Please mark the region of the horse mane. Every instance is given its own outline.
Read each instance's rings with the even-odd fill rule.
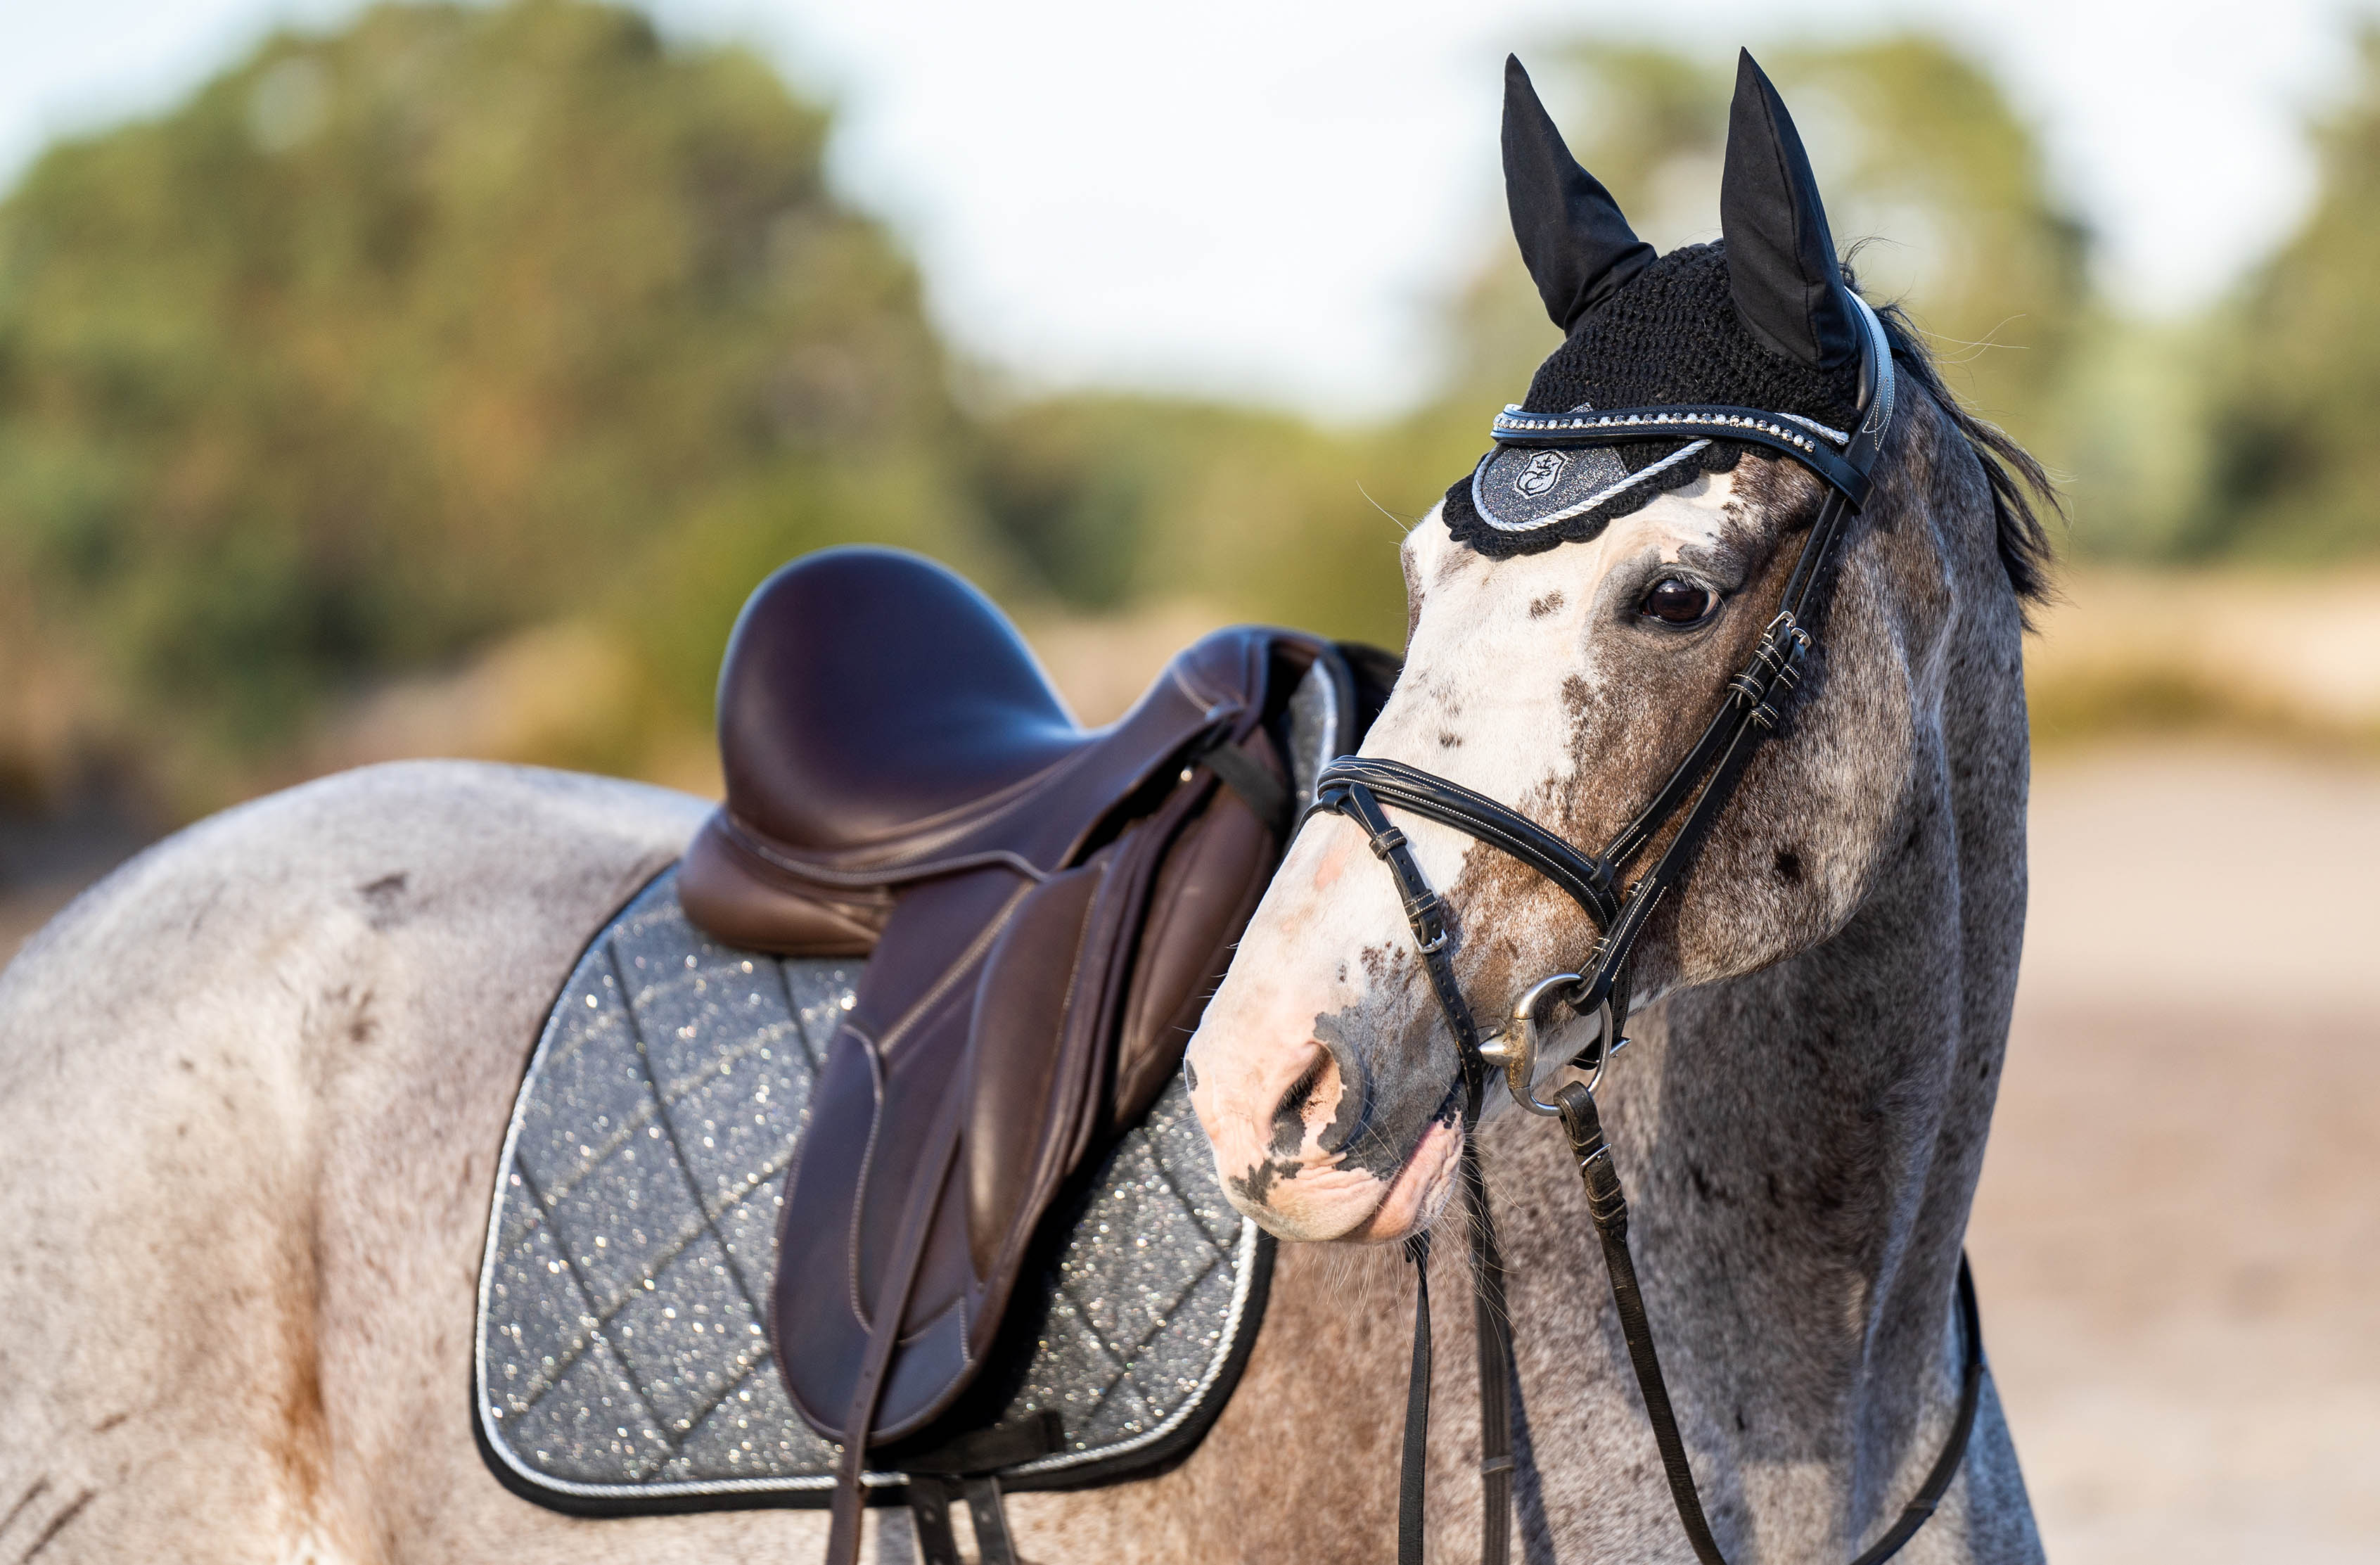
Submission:
[[[2038,505],[2045,504],[2063,520],[2065,513],[2052,479],[2042,464],[2003,431],[1971,411],[1945,383],[1932,354],[1901,306],[1896,302],[1876,307],[1898,371],[1928,393],[1977,458],[1992,495],[1998,555],[2011,587],[2022,604],[2043,603],[2050,597],[2049,572],[2054,551]]]

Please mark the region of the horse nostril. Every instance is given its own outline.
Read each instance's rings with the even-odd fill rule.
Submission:
[[[1331,1057],[1341,1094],[1331,1121],[1320,1133],[1317,1143],[1324,1152],[1336,1154],[1348,1145],[1366,1118],[1371,1087],[1363,1056],[1336,1017],[1317,1016],[1313,1034]]]
[[[1309,1128],[1309,1119],[1318,1099],[1329,1110],[1329,1119],[1316,1129],[1315,1149],[1327,1156],[1338,1153],[1350,1142],[1363,1120],[1367,1087],[1358,1054],[1332,1025],[1318,1025],[1316,1031],[1317,1050],[1311,1063],[1284,1092],[1273,1114],[1272,1151],[1279,1157],[1293,1157],[1305,1145]]]
[[[1328,1052],[1318,1049],[1311,1065],[1286,1089],[1273,1114],[1272,1152],[1279,1157],[1293,1157],[1303,1147],[1306,1133],[1305,1112],[1318,1090],[1337,1074],[1335,1062]]]

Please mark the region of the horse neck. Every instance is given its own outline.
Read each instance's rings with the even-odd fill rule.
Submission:
[[[1803,953],[1745,977],[1677,994],[1639,1014],[1600,1094],[1631,1204],[1631,1231],[1658,1345],[1691,1445],[1723,1454],[1704,1489],[1742,1500],[1742,1516],[1818,1507],[1852,1534],[1904,1499],[1933,1454],[1912,1437],[1940,1428],[1956,1384],[1951,1292],[2007,1036],[2023,912],[2024,734],[2013,624],[1967,637],[1949,661],[1944,723],[1915,755],[1904,805],[1871,892],[1839,934]],[[1584,1404],[1609,1404],[1591,1423],[1640,1420],[1584,1211],[1525,1223],[1507,1241],[1516,1263],[1569,1281],[1523,1292],[1537,1302],[1518,1330],[1551,1332],[1565,1352],[1599,1367],[1585,1377]],[[1541,1148],[1519,1156],[1532,1180],[1546,1177]],[[1511,1126],[1489,1143],[1518,1150]],[[1657,1471],[1636,1486],[1660,1494]]]

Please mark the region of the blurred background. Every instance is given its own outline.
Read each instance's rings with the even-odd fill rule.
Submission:
[[[2036,755],[2034,913],[2015,1042],[1973,1236],[1996,1366],[2055,1559],[2380,1560],[2380,25],[2350,6],[1693,1],[1646,16],[1615,4],[1346,2],[1132,11],[1063,0],[1003,6],[675,4],[280,5],[262,0],[5,1],[0,144],[0,958],[90,880],[172,828],[261,791],[383,758],[449,754],[588,769],[711,790],[710,684],[733,614],[760,576],[802,551],[857,540],[917,547],[970,573],[1022,620],[1086,719],[1111,717],[1187,638],[1233,619],[1281,620],[1395,647],[1403,630],[1397,539],[1479,455],[1487,422],[1555,342],[1506,233],[1494,149],[1501,52],[1520,49],[1576,150],[1659,246],[1716,237],[1718,159],[1734,44],[1752,43],[1791,102],[1864,286],[1907,302],[1966,398],[2028,443],[2064,480],[2061,592],[2028,649]]]

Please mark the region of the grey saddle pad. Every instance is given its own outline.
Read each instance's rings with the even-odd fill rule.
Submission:
[[[784,1179],[806,1122],[810,1085],[862,964],[775,958],[716,945],[686,921],[671,871],[652,882],[593,940],[561,992],[527,1069],[504,1146],[479,1294],[474,1396],[482,1454],[515,1491],[565,1510],[600,1512],[828,1502],[836,1452],[792,1410],[763,1330]],[[1260,1319],[1271,1244],[1227,1204],[1179,1078],[1050,1220],[1050,1258],[1038,1290],[1024,1284],[1010,1313],[1014,1364],[989,1368],[990,1424],[1054,1411],[1064,1436],[1058,1450],[1002,1474],[1011,1489],[1099,1481],[1174,1459],[1197,1440],[1227,1398]]]

